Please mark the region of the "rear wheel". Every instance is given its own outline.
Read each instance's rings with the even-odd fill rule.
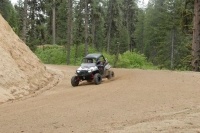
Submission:
[[[108,79],[110,79],[114,77],[114,72],[113,71],[109,71],[108,74],[109,75],[105,77]]]
[[[106,77],[107,79],[111,79],[112,77],[112,72],[110,71],[108,71],[108,75]]]
[[[102,82],[102,78],[100,74],[98,73],[97,72],[94,76],[94,83],[97,85],[101,83]]]
[[[75,87],[79,85],[79,80],[77,76],[73,76],[71,79],[71,84],[74,88]]]
[[[114,77],[115,75],[113,71],[111,71],[111,77]]]

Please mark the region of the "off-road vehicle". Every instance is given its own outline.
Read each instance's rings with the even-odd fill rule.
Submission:
[[[76,70],[76,76],[73,76],[71,79],[71,85],[74,87],[79,85],[79,82],[86,80],[88,82],[93,82],[97,85],[101,83],[103,78],[112,79],[110,78],[114,77],[114,72],[110,70],[111,67],[107,60],[102,54],[96,53],[92,53],[94,54],[89,54],[83,58],[81,66]]]

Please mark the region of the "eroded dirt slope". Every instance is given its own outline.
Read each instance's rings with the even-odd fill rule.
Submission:
[[[47,65],[47,67],[56,71],[62,71],[64,78],[57,86],[36,96],[23,100],[10,102],[0,105],[0,132],[13,133],[25,132],[26,133],[110,133],[180,133],[196,133],[200,132],[200,77],[199,73],[189,72],[181,72],[161,71],[129,69],[114,69],[116,75],[115,79],[110,81],[106,79],[99,85],[89,84],[85,82],[81,83],[81,85],[75,88],[71,86],[70,79],[74,74],[76,67]]]
[[[24,42],[20,40],[18,36],[14,33],[12,29],[8,24],[3,18],[0,14],[0,103],[10,100],[17,99],[35,92],[37,90],[39,90],[44,87],[49,85],[49,83],[53,84],[51,86],[56,83],[56,81],[54,73],[47,71],[46,68],[24,43]]]

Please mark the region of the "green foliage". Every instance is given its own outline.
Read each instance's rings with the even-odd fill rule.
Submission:
[[[35,53],[38,57],[39,58],[41,59],[43,63],[50,64],[64,64],[66,61],[66,56],[64,48],[60,46],[56,45],[46,45],[38,47],[37,48],[36,50]]]
[[[76,46],[72,46],[71,49],[71,53],[70,57],[71,61],[70,60],[72,66],[73,65],[80,65],[81,62],[83,57],[85,56],[84,53],[84,48],[85,48],[84,44],[82,44],[78,46],[77,51],[77,55],[75,55],[76,51]],[[88,52],[91,53],[95,53],[96,52],[94,48],[90,47],[89,46]]]
[[[191,53],[191,49],[187,46],[191,46],[191,41],[193,10],[193,0],[149,0],[149,3],[146,9],[139,9],[137,4],[138,0],[88,0],[88,35],[89,53],[96,52],[103,52],[108,59],[110,63],[115,65],[117,67],[136,68],[152,67],[147,63],[146,65],[146,59],[161,68],[174,69],[190,69]],[[68,8],[67,1],[57,0],[55,5],[52,2],[52,0],[29,0],[28,4],[27,31],[26,42],[33,52],[38,45],[49,44],[52,42],[52,7],[55,6],[56,12],[56,43],[60,46],[44,47],[42,50],[38,48],[36,50],[37,55],[46,63],[65,64],[66,60],[67,42],[67,20],[69,16],[67,16]],[[73,45],[70,49],[70,61],[72,65],[80,65],[81,60],[84,55],[85,44],[85,1],[83,0],[73,1],[72,38]],[[23,0],[19,0],[19,1],[14,10],[9,0],[1,0],[0,5],[0,11],[18,35],[22,33],[23,21],[23,13],[24,5]],[[137,51],[143,54],[142,56],[136,52],[130,53],[125,51]],[[105,50],[113,55],[109,55],[104,52]]]
[[[50,64],[66,64],[66,51],[64,47],[56,45],[45,45],[37,47],[35,54],[41,59],[43,63]],[[116,67],[125,68],[134,68],[147,69],[151,69],[155,68],[152,64],[152,63],[147,62],[146,58],[145,56],[135,52],[126,52],[124,53],[119,55],[119,59],[116,65]],[[83,44],[79,46],[78,53],[79,53],[76,59],[77,61],[78,62],[71,61],[71,64],[69,65],[80,65],[81,61],[84,56],[84,46]],[[115,56],[116,55],[110,55],[105,52],[101,52],[112,66],[114,64]],[[71,60],[74,60],[75,58],[75,47],[74,45],[71,49]],[[89,47],[89,53],[95,53],[96,51],[91,47]]]
[[[42,46],[38,46],[35,51],[35,53],[38,57],[38,58],[42,60],[43,63],[50,64],[65,64],[66,62],[66,51],[65,47],[57,45],[44,45]],[[84,56],[84,45],[80,45],[78,50],[78,54],[79,52],[77,59],[76,57],[77,62],[75,64],[73,60],[74,60],[75,54],[75,46],[71,47],[71,54],[70,58],[72,61],[71,65],[79,65],[81,61]],[[94,53],[95,51],[94,49],[90,47],[89,50],[90,53]]]
[[[104,51],[104,52],[101,53],[105,56],[105,57],[108,62],[113,66],[115,57],[115,55],[113,55],[109,54]]]
[[[133,68],[148,69],[146,68],[150,69],[151,67],[151,69],[155,68],[152,63],[147,62],[147,60],[145,56],[135,52],[126,52],[124,53],[119,55],[119,60],[117,64],[117,67],[126,68]]]
[[[121,34],[119,38],[120,47],[119,45],[120,51],[118,52],[123,53],[128,50],[128,47],[130,43],[130,38],[128,32],[128,31],[124,26],[122,29],[121,27],[120,34]]]
[[[180,0],[162,0],[164,1],[156,0],[150,0],[147,9],[143,10],[139,10],[138,15],[138,21],[136,25],[135,35],[136,47],[140,53],[144,53],[148,60],[152,62],[155,65],[161,68],[174,69],[188,69],[190,64],[188,58],[185,58],[192,54],[191,53],[187,46],[191,42],[192,38],[183,32],[182,33],[182,28],[181,21],[183,12],[182,11],[184,7],[184,1]]]

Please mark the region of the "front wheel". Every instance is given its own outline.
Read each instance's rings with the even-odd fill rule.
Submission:
[[[97,85],[101,83],[102,82],[102,78],[100,74],[98,73],[97,72],[94,76],[94,83]]]
[[[73,76],[71,79],[71,84],[74,88],[75,87],[79,85],[79,80],[77,76]]]

